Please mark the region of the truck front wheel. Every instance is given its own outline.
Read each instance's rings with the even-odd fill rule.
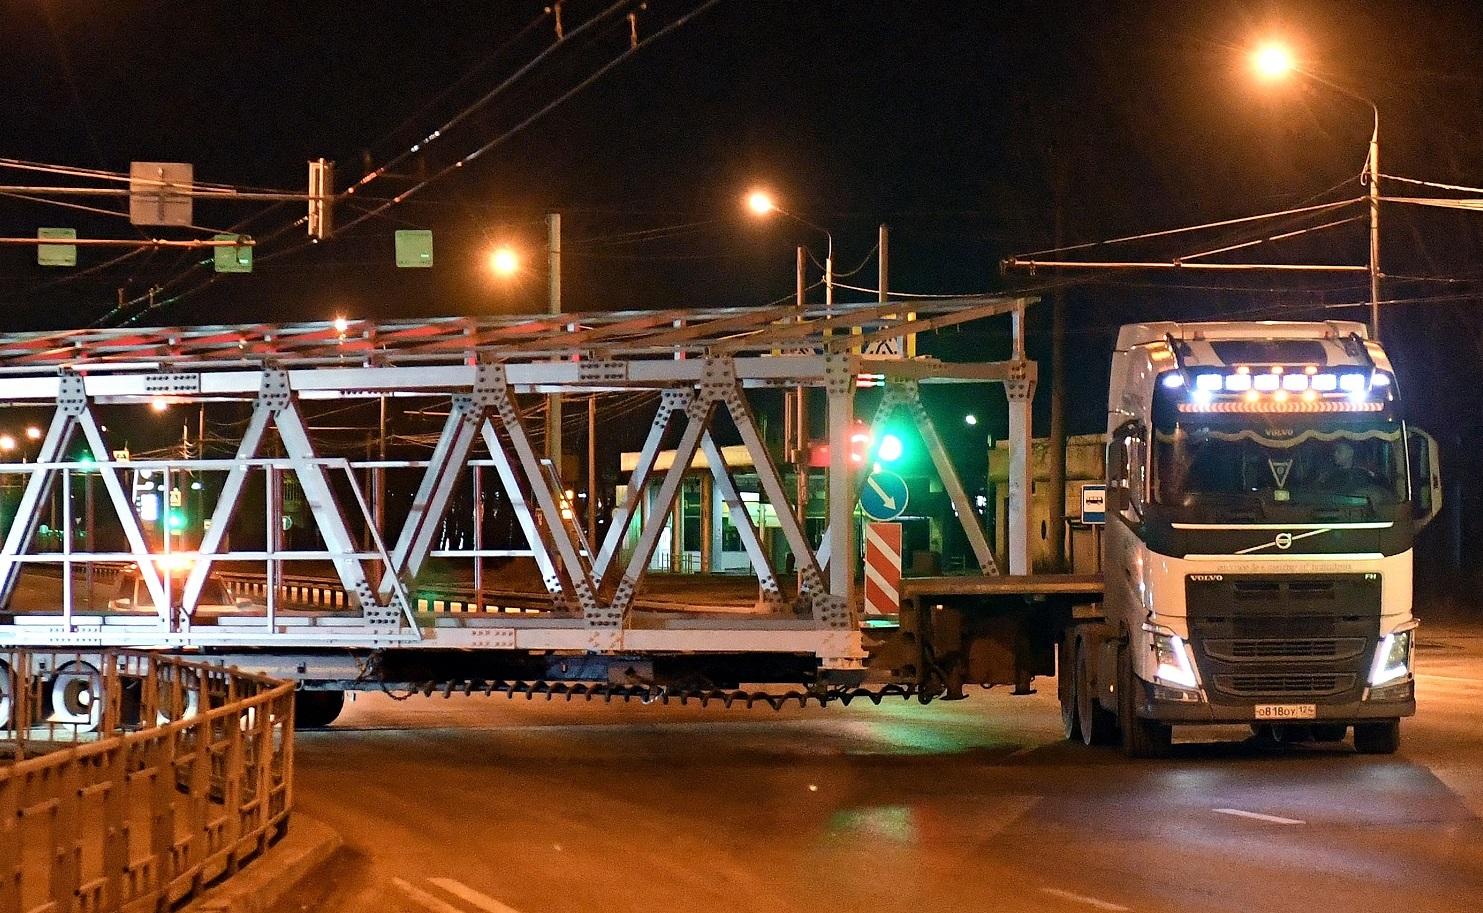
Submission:
[[[1354,724],[1354,742],[1356,750],[1363,754],[1392,754],[1397,751],[1400,743],[1400,719],[1392,719],[1379,722],[1358,723]]]
[[[1133,671],[1131,658],[1125,646],[1118,652],[1118,721],[1122,734],[1123,747],[1126,754],[1133,758],[1155,758],[1167,756],[1172,745],[1172,726],[1158,721],[1139,717],[1135,710],[1138,681]]]

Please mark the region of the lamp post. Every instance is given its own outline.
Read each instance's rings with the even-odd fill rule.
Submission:
[[[831,315],[834,301],[833,244],[832,234],[829,230],[810,222],[796,214],[780,207],[773,196],[765,190],[753,190],[746,196],[746,206],[756,216],[765,217],[775,212],[792,220],[825,236],[827,245],[824,268],[824,279],[826,294],[826,307]]]
[[[1300,66],[1289,49],[1280,43],[1270,42],[1258,47],[1252,54],[1252,65],[1259,76],[1268,82],[1283,79],[1296,72],[1311,81],[1368,106],[1372,113],[1372,128],[1364,172],[1368,180],[1369,236],[1370,334],[1378,342],[1380,335],[1379,306],[1381,289],[1380,246],[1380,221],[1379,111],[1374,101]]]

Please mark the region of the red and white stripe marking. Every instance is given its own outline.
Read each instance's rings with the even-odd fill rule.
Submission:
[[[866,615],[896,615],[900,608],[900,585],[902,574],[902,524],[894,522],[871,522],[866,525],[864,556],[865,575],[864,588],[864,611]]]

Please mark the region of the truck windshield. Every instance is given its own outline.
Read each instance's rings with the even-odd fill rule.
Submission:
[[[1153,499],[1190,520],[1210,522],[1337,522],[1393,519],[1396,505],[1406,500],[1408,491],[1401,422],[1371,417],[1334,422],[1311,416],[1253,414],[1180,418],[1156,429],[1153,444]]]

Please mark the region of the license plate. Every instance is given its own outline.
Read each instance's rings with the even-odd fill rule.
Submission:
[[[1255,706],[1255,719],[1260,720],[1310,720],[1316,718],[1317,708],[1315,704],[1266,704]]]

